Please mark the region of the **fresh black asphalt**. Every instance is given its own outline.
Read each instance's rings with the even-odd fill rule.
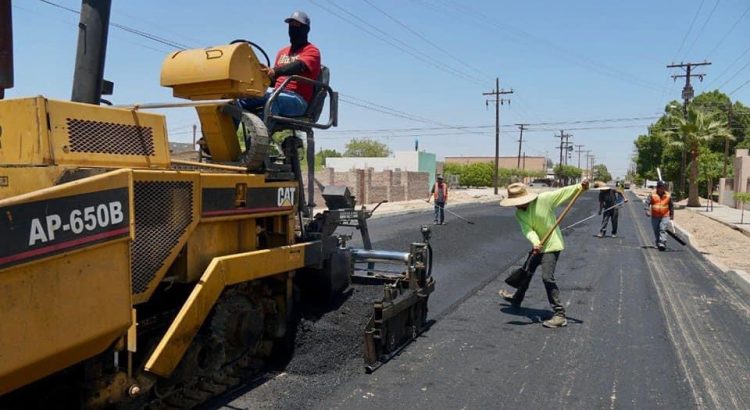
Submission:
[[[496,295],[508,270],[524,256],[530,246],[520,233],[511,209],[499,208],[496,203],[448,208],[475,222],[472,226],[446,214],[447,225],[433,227],[436,288],[430,299],[430,316],[437,322],[411,346],[373,374],[366,375],[350,362],[334,375],[319,376],[284,374],[228,404],[226,408],[458,408],[750,408],[750,304],[715,267],[709,264],[694,249],[671,242],[668,253],[654,250],[648,221],[637,202],[631,201],[621,212],[618,238],[594,238],[600,220],[598,216],[565,233],[566,248],[558,262],[557,277],[570,320],[566,329],[544,329],[540,323],[551,314],[540,278],[535,277],[522,308],[514,309]],[[419,226],[433,220],[429,212],[370,219],[374,248],[404,250],[420,237]],[[591,215],[596,211],[596,193],[587,193],[580,199],[562,226]]]

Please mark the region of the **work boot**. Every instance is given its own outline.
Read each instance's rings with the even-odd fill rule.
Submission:
[[[512,307],[516,308],[520,307],[520,302],[516,301],[514,297],[514,294],[509,292],[504,289],[503,289],[498,292],[498,293],[501,297],[512,305]]]
[[[552,318],[543,322],[543,326],[549,328],[558,328],[567,326],[567,319],[563,313],[555,313]]]

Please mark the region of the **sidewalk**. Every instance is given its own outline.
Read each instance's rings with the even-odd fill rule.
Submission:
[[[744,223],[739,223],[742,219],[742,210],[714,203],[713,210],[709,209],[707,212],[705,205],[699,208],[684,208],[688,210],[707,217],[723,224],[742,233],[746,236],[750,237],[750,211],[745,211],[744,219]]]

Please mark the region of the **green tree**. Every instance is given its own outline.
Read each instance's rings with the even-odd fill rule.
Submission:
[[[386,144],[366,138],[358,139],[356,138],[349,141],[346,145],[344,155],[346,157],[387,157],[393,153]]]
[[[342,154],[337,151],[333,149],[325,149],[321,150],[315,154],[315,161],[316,169],[321,169],[325,166],[325,162],[326,158],[332,157],[333,158],[338,157],[342,157]]]
[[[463,186],[468,186],[483,187],[492,186],[494,181],[493,164],[489,162],[484,163],[462,164],[448,163],[444,165],[443,172],[446,176],[451,175],[459,177],[459,184]],[[545,178],[546,172],[538,170],[527,170],[515,168],[498,168],[498,185],[505,186],[513,182],[521,181],[525,178]]]
[[[598,180],[608,182],[612,180],[612,177],[607,168],[605,164],[598,164],[593,167],[592,174],[594,180]]]
[[[698,159],[701,145],[715,138],[722,138],[733,139],[733,137],[723,122],[714,120],[707,115],[695,108],[689,107],[686,117],[674,111],[669,113],[677,127],[666,132],[672,139],[673,145],[677,146],[688,152],[690,156],[689,191],[687,206],[696,207],[700,206],[698,191]]]
[[[558,165],[554,167],[553,171],[558,180],[562,181],[563,184],[568,184],[572,180],[576,179],[581,178],[582,174],[582,170],[574,166],[568,165],[562,165],[558,164]]]
[[[653,180],[657,179],[656,167],[661,167],[665,148],[667,145],[667,139],[662,133],[650,133],[646,135],[640,135],[634,142],[637,152],[635,163],[637,175]]]
[[[750,203],[750,193],[746,192],[736,192],[733,196],[735,200],[739,202],[740,203],[741,215],[741,219],[740,224],[744,224],[744,210],[745,206],[743,206],[747,203]]]
[[[461,185],[476,187],[485,187],[492,186],[494,178],[493,165],[492,163],[475,163],[466,165],[462,172],[460,180]]]
[[[713,193],[713,184],[723,175],[723,153],[717,152],[711,152],[707,147],[703,147],[698,158],[698,182],[705,184],[706,189],[705,191],[701,190],[709,199]]]

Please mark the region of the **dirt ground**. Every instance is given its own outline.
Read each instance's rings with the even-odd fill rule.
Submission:
[[[737,231],[698,213],[684,209],[675,211],[675,221],[678,226],[690,234],[693,246],[700,251],[711,261],[729,269],[737,269],[750,272],[750,259],[747,254],[750,249],[750,238]]]

